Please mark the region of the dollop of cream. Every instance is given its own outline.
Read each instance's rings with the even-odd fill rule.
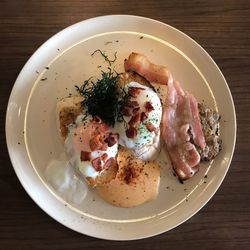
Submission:
[[[87,184],[78,177],[75,172],[67,158],[67,156],[62,153],[59,159],[52,159],[48,164],[45,170],[45,177],[56,193],[58,194],[69,203],[79,204],[83,202],[87,194],[88,188]]]

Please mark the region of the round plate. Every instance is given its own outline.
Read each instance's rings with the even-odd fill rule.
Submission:
[[[143,238],[158,234],[171,229],[184,222],[205,205],[219,187],[229,167],[234,149],[236,133],[236,122],[234,104],[227,84],[221,72],[209,55],[194,41],[186,35],[169,25],[147,18],[123,15],[114,15],[94,18],[75,24],[53,36],[36,51],[23,68],[16,81],[9,100],[6,121],[6,129],[7,143],[12,163],[19,179],[27,192],[38,205],[53,218],[67,227],[84,234],[99,238],[117,240],[129,240]],[[106,70],[109,66],[100,54],[90,55],[97,49],[104,51],[112,60],[115,52],[117,52],[117,59],[114,64],[118,72],[123,71],[123,60],[133,51],[145,54],[154,63],[168,66],[175,79],[181,82],[184,89],[194,94],[197,99],[218,110],[222,117],[221,124],[221,137],[223,141],[223,149],[216,159],[210,164],[202,164],[199,173],[181,185],[173,175],[169,164],[164,164],[164,154],[162,160],[161,181],[159,195],[156,200],[134,208],[118,208],[106,203],[100,199],[92,189],[87,189],[87,195],[82,203],[77,204],[65,199],[53,190],[45,176],[46,166],[51,159],[58,157],[63,148],[56,126],[56,103],[59,98],[75,93],[75,84],[80,85],[85,80],[92,76],[99,77],[101,70]]]

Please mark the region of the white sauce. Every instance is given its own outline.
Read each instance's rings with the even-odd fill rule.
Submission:
[[[71,203],[79,204],[83,201],[86,196],[88,188],[87,184],[76,176],[74,170],[68,160],[66,155],[61,155],[60,159],[52,159],[48,164],[45,171],[45,176],[49,183],[58,194],[64,199],[68,202]]]

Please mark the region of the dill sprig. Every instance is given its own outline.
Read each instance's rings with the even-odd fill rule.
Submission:
[[[125,91],[119,91],[117,86],[117,82],[119,78],[119,74],[116,72],[112,72],[110,68],[107,68],[110,70],[107,72],[102,71],[101,79],[98,79],[96,83],[95,83],[89,79],[85,81],[81,87],[76,86],[76,89],[79,94],[85,98],[82,103],[82,107],[87,110],[87,114],[94,116],[98,116],[106,123],[111,126],[115,126],[114,125],[116,121],[124,121],[121,113],[121,109],[126,101],[127,101],[128,95]]]
[[[117,52],[114,53],[114,59],[112,60],[109,59],[107,55],[106,55],[104,51],[102,51],[99,49],[95,50],[91,55],[92,56],[97,52],[98,52],[102,55],[106,62],[108,62],[109,66],[111,66],[111,64],[115,62],[117,58]]]

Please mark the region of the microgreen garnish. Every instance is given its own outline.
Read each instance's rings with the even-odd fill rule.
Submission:
[[[98,52],[102,55],[106,62],[108,62],[109,66],[111,66],[111,64],[115,62],[117,58],[117,56],[116,58],[117,52],[114,53],[114,59],[112,60],[109,59],[107,55],[106,55],[104,51],[102,51],[99,49],[95,50],[91,55],[92,56],[97,52]]]
[[[125,90],[120,91],[117,86],[117,82],[119,78],[119,74],[116,72],[112,72],[110,68],[107,68],[110,70],[107,72],[102,71],[102,76],[100,80],[99,78],[95,84],[91,79],[85,81],[81,87],[76,86],[76,89],[79,94],[85,98],[82,103],[82,107],[86,110],[87,114],[94,116],[98,116],[106,123],[111,126],[115,126],[114,125],[116,121],[124,121],[123,117],[121,113],[121,109],[126,101],[127,101],[128,95]]]

